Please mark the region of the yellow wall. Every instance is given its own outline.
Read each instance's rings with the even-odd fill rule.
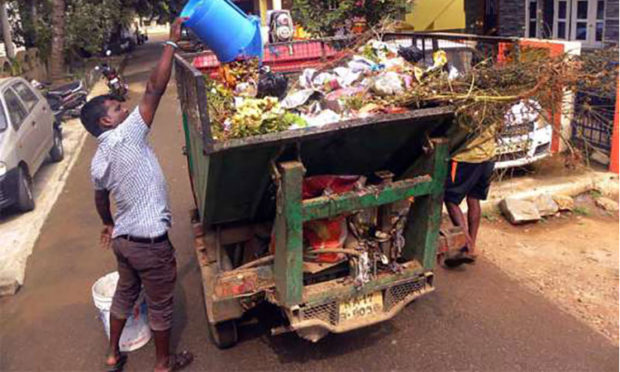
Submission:
[[[416,31],[437,30],[465,29],[465,19],[464,0],[414,0],[412,12],[406,14],[405,21],[410,24],[413,25]]]

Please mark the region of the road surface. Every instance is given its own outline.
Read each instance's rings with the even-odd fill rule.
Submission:
[[[618,349],[606,339],[540,296],[527,291],[483,258],[477,264],[458,271],[438,270],[435,292],[413,303],[392,320],[375,326],[341,335],[331,335],[314,345],[291,334],[274,337],[268,336],[268,328],[256,323],[241,328],[240,342],[235,348],[223,351],[217,349],[209,341],[203,306],[199,270],[192,250],[189,211],[193,206],[185,160],[181,152],[183,137],[174,81],[171,82],[154,122],[152,140],[169,184],[174,223],[170,234],[178,256],[178,276],[173,337],[176,349],[189,349],[195,353],[196,359],[189,371],[254,370],[387,370],[566,371],[618,371]],[[97,278],[116,269],[112,253],[98,248],[97,241],[101,225],[94,208],[88,167],[96,146],[94,139],[88,139],[64,190],[43,228],[28,264],[25,283],[16,296],[0,299],[0,371],[90,371],[102,369],[106,347],[106,339],[91,297],[91,286]],[[141,93],[151,68],[160,54],[161,45],[150,43],[135,52],[124,75],[129,79],[133,105]],[[126,371],[143,371],[152,368],[154,347],[152,342],[129,356]],[[259,315],[266,318],[271,314],[268,309]]]

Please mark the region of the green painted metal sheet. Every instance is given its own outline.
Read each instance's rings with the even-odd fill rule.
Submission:
[[[303,217],[304,221],[319,219],[338,215],[347,212],[380,206],[409,198],[421,195],[429,194],[433,189],[434,183],[430,176],[421,176],[415,178],[396,182],[382,189],[378,187],[371,187],[362,194],[356,191],[349,192],[328,197],[321,197],[307,200],[303,202]]]
[[[304,172],[303,164],[297,162],[280,163],[280,170],[282,179],[281,188],[278,192],[277,201],[278,208],[275,221],[275,245],[274,272],[277,295],[281,304],[289,307],[301,303],[303,286],[303,272],[302,201],[302,184]]]
[[[420,158],[416,168],[407,170],[413,174],[432,174],[434,184],[430,194],[416,198],[410,209],[404,235],[406,243],[403,249],[403,256],[407,259],[415,259],[422,263],[424,269],[431,269],[435,266],[438,234],[441,223],[441,216],[443,197],[443,183],[447,175],[448,146],[447,141],[433,141],[433,153],[427,157]]]

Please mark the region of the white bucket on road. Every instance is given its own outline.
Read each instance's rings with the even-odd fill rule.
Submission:
[[[119,342],[120,350],[124,352],[136,350],[148,343],[151,337],[151,333],[147,319],[147,307],[142,292],[135,304],[133,314],[128,318]],[[105,332],[109,340],[110,334],[110,311],[112,300],[119,277],[118,272],[112,272],[98,279],[92,286],[92,294],[94,303],[100,313],[100,318],[104,325]]]

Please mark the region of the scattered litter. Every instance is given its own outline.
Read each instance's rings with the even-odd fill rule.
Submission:
[[[361,73],[359,72],[353,72],[351,69],[343,67],[338,67],[334,69],[334,71],[338,76],[341,82],[343,87],[349,87],[361,78]]]
[[[317,70],[312,68],[306,68],[308,69],[304,69],[302,73],[299,77],[299,85],[303,88],[308,89],[313,88],[313,79],[317,72]]]
[[[305,89],[290,93],[286,97],[281,103],[281,107],[288,109],[292,109],[300,106],[305,104],[311,97],[319,91],[312,89]]]
[[[235,95],[242,97],[251,97],[253,98],[257,96],[257,92],[258,92],[256,84],[254,81],[247,81],[249,82],[244,82],[237,84],[234,91]]]
[[[354,56],[348,64],[349,69],[354,73],[365,73],[373,71],[373,66],[378,66],[374,62],[364,57],[360,56]]]
[[[388,72],[384,74],[377,77],[374,82],[373,87],[373,91],[378,94],[382,96],[402,94],[404,90],[403,81],[397,73],[393,72]]]
[[[325,107],[334,111],[340,113],[344,112],[347,108],[347,99],[356,96],[360,96],[364,94],[366,90],[362,87],[356,87],[354,88],[344,88],[336,90],[330,93],[325,96],[323,102]]]
[[[327,92],[341,88],[342,86],[339,80],[340,80],[338,76],[334,74],[324,72],[319,74],[312,80],[313,88],[321,90]]]
[[[531,59],[526,63],[504,63],[496,65],[481,62],[464,71],[457,69],[444,50],[434,50],[431,63],[416,45],[406,47],[371,39],[346,57],[333,64],[330,60],[321,68],[307,68],[294,78],[290,87],[287,76],[272,72],[266,67],[259,68],[259,59],[242,60],[222,65],[216,73],[206,76],[207,102],[214,140],[223,140],[311,126],[320,126],[346,119],[362,118],[377,114],[389,114],[406,112],[411,109],[449,104],[457,106],[457,124],[470,132],[493,122],[503,122],[505,127],[543,120],[542,107],[548,106],[551,95],[544,90],[567,80],[568,62],[563,60],[551,61],[547,58]],[[540,76],[546,76],[544,84],[540,83]],[[269,101],[253,101],[267,98],[274,99]]]
[[[321,111],[318,115],[314,116],[301,116],[307,123],[308,127],[320,127],[332,123],[337,122],[341,120],[341,116],[335,112],[329,109]]]

